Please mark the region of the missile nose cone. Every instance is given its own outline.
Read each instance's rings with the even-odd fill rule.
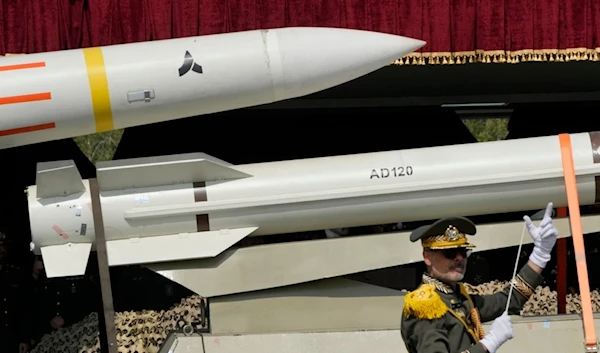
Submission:
[[[391,64],[396,60],[424,46],[426,42],[416,39],[383,33],[350,29],[328,28],[296,27],[278,29],[269,31],[276,33],[276,41],[281,57],[281,67],[282,79],[281,86],[276,88],[276,95],[281,99],[303,96],[347,82]]]
[[[396,39],[398,43],[397,42],[397,46],[399,49],[403,45],[406,51],[405,53],[398,57],[399,58],[410,53],[415,51],[421,48],[426,45],[426,42],[418,39],[411,38],[399,36],[393,36],[397,38]]]
[[[385,65],[390,64],[394,61],[406,55],[423,47],[426,43],[425,41],[407,37],[376,32],[360,31],[354,31],[360,33],[360,36],[355,34],[358,42],[345,44],[351,44],[356,47],[351,49],[358,51],[360,47],[364,51],[359,54],[365,57],[365,60],[377,61]]]

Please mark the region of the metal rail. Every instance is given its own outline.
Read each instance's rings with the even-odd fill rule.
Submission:
[[[118,346],[116,336],[115,317],[109,268],[106,243],[101,205],[97,180],[98,179],[94,178],[89,180],[94,226],[98,264],[99,279],[100,283],[104,313],[104,318],[107,347],[101,347],[102,351],[110,353],[118,353]],[[102,336],[102,329],[100,331]]]

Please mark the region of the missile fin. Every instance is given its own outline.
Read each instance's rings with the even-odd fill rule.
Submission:
[[[133,188],[139,188],[222,180],[232,180],[251,177],[251,175],[237,170],[230,164],[203,153],[192,153],[188,154],[171,155],[99,162],[97,166],[97,177],[100,190],[105,191]]]
[[[232,166],[234,165],[230,163],[222,160],[213,156],[209,155],[205,153],[202,153],[198,152],[200,153],[196,153],[190,154],[196,156],[196,158],[199,158],[209,160],[218,164],[220,164],[226,166]]]
[[[83,275],[86,271],[88,260],[92,245],[91,243],[69,243],[66,244],[41,247],[41,252],[44,264],[45,271],[48,278]]]
[[[64,161],[41,162],[37,164],[36,180],[37,194],[37,198],[45,198],[62,197],[77,193],[83,192],[86,190],[79,172],[73,160],[62,160]]]
[[[220,230],[147,237],[132,238],[107,241],[107,247],[108,261],[110,266],[152,263],[170,261],[209,258],[215,257],[258,229],[258,227],[249,227],[247,228],[224,229]]]

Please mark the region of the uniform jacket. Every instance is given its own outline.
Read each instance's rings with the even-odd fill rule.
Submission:
[[[486,335],[480,323],[491,321],[500,316],[506,308],[509,286],[504,291],[491,295],[469,295],[461,282],[454,289],[424,273],[422,283],[415,291],[408,293],[405,297],[405,304],[401,324],[401,334],[409,353],[482,353],[486,352],[479,340]],[[543,277],[526,264],[512,281],[514,287],[509,308],[509,313],[518,315],[526,302],[533,294],[537,286],[541,284]]]

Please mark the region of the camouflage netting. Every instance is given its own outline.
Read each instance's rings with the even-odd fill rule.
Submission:
[[[201,297],[195,295],[182,300],[181,303],[166,311],[117,312],[115,318],[117,333],[117,340],[120,353],[155,353],[159,350],[169,331],[200,320],[200,303]],[[39,345],[30,353],[95,353],[100,352],[98,325],[98,317],[96,313],[92,313],[79,323],[44,336]],[[524,316],[557,314],[557,293],[548,288],[539,286],[532,297],[526,304],[520,314]],[[476,286],[466,285],[469,294],[492,294],[507,288],[508,282],[493,281]],[[580,296],[568,294],[567,299],[567,313],[581,313]],[[593,312],[600,312],[600,290],[595,290],[591,292]]]
[[[201,297],[196,295],[184,299],[178,304],[166,311],[157,311],[147,310],[136,312],[119,312],[115,314],[115,321],[117,334],[118,352],[123,353],[155,353],[159,350],[169,331],[200,321],[200,307]],[[78,323],[58,330],[50,334],[45,335],[31,353],[95,353],[100,352],[100,348],[97,313],[92,313]]]
[[[525,304],[521,312],[522,316],[556,315],[558,312],[557,291],[551,291],[549,287],[538,286],[533,296]],[[510,282],[496,280],[476,286],[464,284],[469,294],[474,294],[483,295],[496,293],[508,288]],[[566,298],[566,313],[569,314],[581,313],[580,294],[568,294]],[[592,308],[593,312],[600,312],[600,290],[596,289],[591,292],[592,304]]]
[[[558,314],[557,291],[552,291],[547,287],[538,286],[534,294],[526,303],[521,312],[521,316],[550,315],[554,315]],[[493,294],[503,290],[509,286],[509,281],[493,281],[476,286],[466,285],[465,287],[470,294]],[[581,303],[579,294],[568,294],[566,300],[566,314],[581,313]],[[593,312],[600,312],[600,290],[596,289],[591,292],[592,306]]]

